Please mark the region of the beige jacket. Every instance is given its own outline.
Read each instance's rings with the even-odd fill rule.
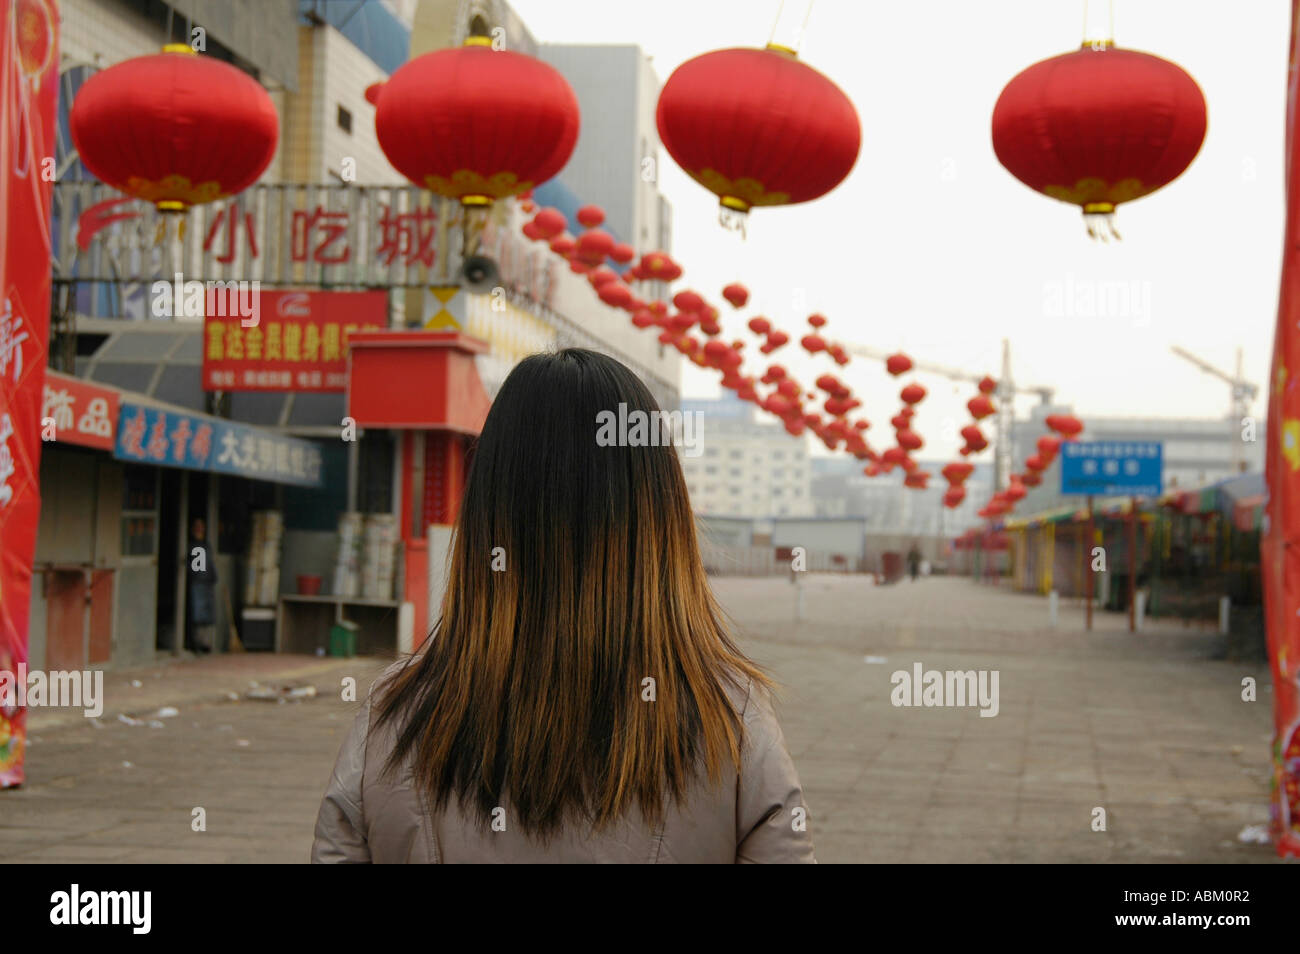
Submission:
[[[407,772],[400,781],[380,778],[380,771],[392,749],[395,729],[372,727],[370,699],[365,703],[340,751],[317,817],[312,855],[314,863],[815,863],[801,787],[767,694],[749,685],[744,696],[731,691],[732,703],[742,715],[745,734],[741,771],[727,770],[721,786],[711,791],[702,786],[683,806],[670,806],[663,824],[652,831],[639,817],[600,833],[567,829],[545,846],[512,827],[507,816],[504,831],[483,830],[453,799],[446,810],[435,815],[426,810]]]

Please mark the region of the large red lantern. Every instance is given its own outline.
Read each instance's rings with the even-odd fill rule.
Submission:
[[[850,173],[862,144],[859,119],[851,101],[831,80],[801,61],[788,49],[771,45],[765,49],[738,48],[718,50],[691,59],[677,68],[664,84],[657,107],[657,126],[664,148],[689,175],[719,197],[725,222],[729,212],[742,218],[751,207],[793,204],[815,199],[830,191]]]
[[[211,57],[198,55],[186,44],[168,44],[161,53],[133,58],[92,75],[79,90],[70,114],[70,134],[83,163],[100,180],[135,197],[154,203],[160,211],[174,212],[236,194],[255,182],[273,158],[278,140],[278,117],[269,94],[257,81],[239,69]]]
[[[1198,153],[1206,132],[1206,108],[1203,94],[1194,80],[1180,66],[1151,54],[1116,48],[1108,42],[1095,44],[1032,65],[1012,79],[1002,91],[992,113],[992,140],[998,159],[1018,180],[1050,197],[1082,207],[1090,235],[1099,237],[1098,226],[1105,224],[1116,238],[1111,215],[1120,203],[1140,198],[1171,182],[1187,168]]]
[[[426,53],[400,67],[383,86],[376,108],[376,132],[381,148],[395,168],[415,184],[468,205],[486,206],[496,200],[524,193],[557,174],[567,162],[578,139],[579,109],[573,90],[558,71],[538,59],[512,51],[492,49],[489,37],[469,36],[465,46]]]

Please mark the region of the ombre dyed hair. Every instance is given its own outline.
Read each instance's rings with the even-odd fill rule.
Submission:
[[[545,838],[569,823],[604,828],[637,809],[651,825],[661,821],[670,802],[682,802],[695,784],[718,784],[728,762],[739,769],[743,727],[724,687],[768,680],[735,646],[705,577],[684,478],[673,446],[600,446],[597,415],[620,407],[655,415],[660,409],[643,383],[624,364],[594,351],[570,349],[528,357],[514,368],[496,397],[476,445],[452,544],[447,591],[428,645],[377,694],[379,721],[396,726],[396,744],[386,767],[392,772],[409,761],[415,783],[439,810],[454,796],[485,825],[493,808],[506,804],[523,831]],[[654,701],[642,701],[647,679],[653,679]]]

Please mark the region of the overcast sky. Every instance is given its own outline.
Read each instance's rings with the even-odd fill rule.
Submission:
[[[998,375],[1002,338],[1010,338],[1017,382],[1055,386],[1059,401],[1073,404],[1080,416],[1224,416],[1229,388],[1169,352],[1176,343],[1229,371],[1241,346],[1247,378],[1263,386],[1271,354],[1283,225],[1283,151],[1289,5],[1283,0],[1228,4],[1206,0],[1115,0],[1116,44],[1177,61],[1199,82],[1208,103],[1208,133],[1200,154],[1182,177],[1155,194],[1119,208],[1117,224],[1124,241],[1103,246],[1088,239],[1078,210],[1033,192],[1004,171],[993,153],[989,130],[992,106],[1007,80],[1036,61],[1077,48],[1083,35],[1083,0],[907,0],[816,0],[800,45],[800,58],[835,81],[852,98],[862,123],[863,147],[853,172],[836,190],[814,203],[752,212],[747,242],[727,241],[716,222],[716,200],[664,156],[660,187],[674,207],[674,256],[687,271],[679,287],[694,287],[728,310],[719,289],[736,279],[752,291],[751,306],[732,320],[727,335],[751,338],[742,321],[761,310],[798,339],[809,311],[827,314],[831,338],[906,351],[916,358]],[[540,42],[636,43],[651,55],[661,82],[683,61],[715,48],[765,45],[777,14],[778,0],[660,0],[652,4],[605,0],[510,0]],[[916,377],[932,392],[916,418],[929,456],[954,452],[972,389],[923,374]],[[874,444],[885,447],[900,385],[877,362],[859,358],[838,373],[864,401]],[[1073,317],[1050,313],[1072,287],[1109,281],[1126,285],[1136,306],[1127,316]],[[807,359],[792,343],[775,355],[807,384],[834,364],[827,358]],[[686,396],[713,396],[717,376],[687,365],[682,384]],[[794,303],[801,291],[808,306],[796,314]],[[762,371],[751,356],[745,371]]]

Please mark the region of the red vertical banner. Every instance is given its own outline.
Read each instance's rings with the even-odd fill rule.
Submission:
[[[1268,647],[1274,688],[1275,731],[1272,754],[1273,766],[1271,821],[1279,855],[1300,858],[1300,156],[1294,144],[1300,98],[1297,94],[1297,55],[1300,42],[1300,0],[1293,0],[1286,123],[1286,221],[1278,317],[1270,379],[1266,469],[1268,501],[1261,556]]]
[[[40,503],[39,490],[40,421],[48,343],[51,267],[50,213],[54,161],[58,75],[58,17],[55,0],[0,0],[0,669],[15,673],[27,659],[32,570]],[[0,698],[0,789],[22,784],[26,711],[10,703],[16,699]]]

